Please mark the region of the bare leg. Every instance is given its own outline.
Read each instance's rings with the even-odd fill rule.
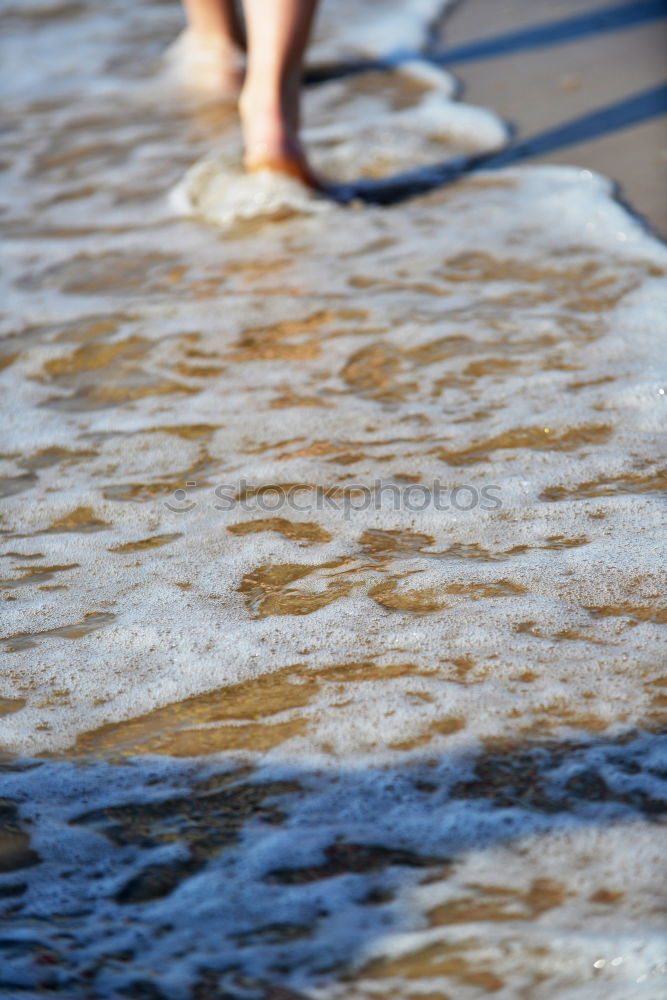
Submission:
[[[243,48],[242,34],[235,6],[233,0],[183,0],[189,29],[203,39],[223,41],[231,47]]]
[[[247,72],[239,106],[245,143],[245,167],[250,172],[269,169],[290,175],[313,187],[321,186],[310,169],[299,139],[299,116],[302,63],[318,0],[244,0],[248,39],[248,55]]]
[[[181,70],[186,86],[194,91],[214,96],[223,95],[231,96],[238,94],[242,79],[242,74],[240,53],[243,47],[243,37],[234,0],[183,0],[188,26],[181,39],[182,63]]]

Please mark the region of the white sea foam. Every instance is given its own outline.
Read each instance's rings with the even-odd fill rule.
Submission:
[[[230,155],[223,152],[217,156],[209,154],[192,166],[181,181],[169,194],[170,205],[179,214],[196,216],[226,228],[250,219],[282,219],[289,215],[326,213],[334,207],[330,200],[311,191],[298,181],[270,170],[260,171],[250,175],[240,170],[240,156],[238,152]]]
[[[452,0],[411,0],[388,7],[379,0],[366,0],[362,3],[351,0],[324,0],[317,15],[313,43],[308,56],[309,62],[336,62],[342,59],[367,55],[387,57],[400,54],[420,52],[430,41],[430,29],[443,15]]]
[[[595,703],[595,715],[613,727],[620,708],[634,718],[647,695],[621,665],[649,663],[661,632],[659,607],[629,629],[622,620],[659,593],[662,505],[649,483],[660,474],[658,445],[667,375],[658,347],[665,299],[664,252],[608,195],[608,183],[560,167],[492,174],[445,199],[446,226],[433,203],[392,212],[338,209],[261,232],[262,260],[257,260],[254,234],[223,244],[213,231],[172,227],[172,236],[109,235],[95,253],[61,254],[59,240],[43,243],[46,267],[34,267],[35,241],[17,242],[9,278],[23,284],[31,347],[5,374],[15,455],[6,459],[5,530],[11,552],[41,552],[46,565],[72,565],[53,593],[27,575],[5,606],[6,633],[45,632],[37,647],[11,652],[12,678],[5,695],[28,693],[28,706],[4,721],[5,744],[27,750],[67,746],[77,732],[270,669],[308,657],[314,667],[371,655],[384,665],[400,659],[429,665],[470,655],[486,683],[460,688],[446,672],[416,683],[433,689],[418,711],[405,694],[416,682],[410,675],[385,684],[386,705],[363,686],[334,718],[311,708],[316,725],[277,751],[289,753],[326,744],[343,753],[405,740],[437,719],[444,705],[467,723],[455,740],[504,731],[517,700],[510,676],[563,656],[572,711],[591,685],[590,643],[604,644],[608,697]],[[397,512],[391,492],[382,506],[355,511],[364,494],[334,508],[311,492],[293,498],[304,511],[220,502],[214,489],[294,483],[328,487],[433,484],[495,488],[502,507],[439,510],[421,494]],[[322,540],[307,544],[273,532],[235,536],[226,527],[271,515],[319,525]],[[548,670],[521,697],[527,717],[562,697]],[[49,638],[48,630],[81,622],[91,613],[115,616],[75,642]],[[252,574],[268,564],[303,566],[302,580],[276,585]],[[175,535],[166,547],[125,557],[113,549],[156,535]],[[308,615],[285,613],[300,594],[314,602],[329,587],[337,599]],[[102,530],[66,530],[69,511],[89,507]],[[399,532],[398,551],[371,558],[377,531]],[[45,678],[68,697],[43,699]],[[619,230],[628,237],[612,258],[607,248]],[[617,615],[592,617],[588,607],[618,607]],[[17,555],[18,576],[29,573],[29,562]],[[161,256],[157,246],[178,247],[177,256]],[[432,607],[421,609],[419,594],[430,594]],[[203,424],[201,436],[177,430]],[[245,575],[257,588],[238,591]],[[110,323],[98,335],[95,316]],[[493,711],[483,710],[493,689]]]
[[[264,178],[245,181],[230,157],[239,144],[226,108],[157,104],[130,96],[151,25],[161,46],[177,20],[163,5],[118,5],[118,20],[91,6],[44,22],[29,4],[11,16],[13,39],[24,54],[31,32],[46,60],[43,79],[12,93],[13,130],[8,133],[2,380],[3,667],[0,683],[0,745],[10,752],[59,754],[56,760],[6,763],[1,787],[15,854],[0,877],[3,990],[28,996],[57,987],[69,997],[147,995],[179,1000],[205,988],[250,998],[278,985],[314,998],[380,997],[435,992],[466,1000],[491,989],[499,999],[656,1000],[664,993],[664,923],[654,891],[661,875],[657,819],[665,815],[663,597],[666,250],[612,196],[609,182],[584,170],[549,167],[487,172],[394,208],[341,207]],[[390,176],[434,159],[455,161],[504,141],[495,116],[452,102],[450,83],[419,62],[365,88],[355,80],[323,84],[308,95],[309,144],[335,177]],[[180,209],[215,219],[223,228],[175,217],[164,196],[204,154],[180,186]],[[399,38],[410,49],[426,39],[424,18]],[[336,51],[374,51],[363,30]],[[450,136],[432,146],[433,115]],[[91,59],[73,66],[76,39]],[[394,26],[381,51],[399,48]]]

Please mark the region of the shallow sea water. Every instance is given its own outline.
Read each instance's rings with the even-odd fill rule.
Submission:
[[[500,147],[508,134],[493,112],[455,102],[453,81],[420,60],[311,86],[306,97],[307,137],[318,167],[349,186],[346,207],[238,170],[238,132],[230,106],[188,102],[169,83],[160,56],[180,30],[176,5],[117,1],[108,7],[79,2],[3,4],[10,74],[4,104],[2,389],[0,767],[0,992],[9,997],[269,1000],[387,998],[414,1000],[659,1000],[667,971],[664,870],[667,786],[664,558],[667,252],[613,197],[609,181],[572,167],[473,172],[422,197],[378,209],[353,196],[425,165],[451,164]],[[356,5],[345,19],[326,6],[310,60],[317,66],[423,46],[442,5],[423,0],[378,23],[377,4]]]

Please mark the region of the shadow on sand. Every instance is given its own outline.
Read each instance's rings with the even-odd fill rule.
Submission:
[[[584,141],[589,141],[667,114],[667,84],[661,83],[527,138],[519,137],[500,153],[466,156],[421,167],[390,177],[331,186],[331,194],[343,203],[356,199],[368,204],[391,205],[443,186],[479,169],[487,170],[511,166],[530,158],[550,154]],[[306,83],[311,85],[370,72],[398,70],[406,62],[417,60],[444,67],[582,40],[602,33],[625,30],[641,24],[667,17],[667,0],[637,0],[637,2],[605,7],[572,18],[559,20],[445,50],[429,49],[418,53],[398,50],[380,59],[350,61],[340,65],[311,68],[306,75]]]
[[[478,170],[489,170],[510,167],[531,158],[556,152],[564,148],[627,128],[667,113],[667,84],[661,84],[611,104],[531,137],[518,139],[501,152],[453,159],[422,167],[386,178],[369,180],[363,179],[350,184],[332,187],[332,195],[343,202],[357,199],[367,204],[386,205],[397,204],[455,181]]]
[[[306,82],[312,84],[365,72],[396,68],[407,61],[423,58],[444,67],[504,56],[584,40],[601,34],[620,31],[667,17],[667,0],[637,0],[629,3],[604,7],[567,19],[561,18],[551,22],[442,50],[432,46],[424,52],[398,50],[380,59],[361,59],[333,66],[313,67],[307,71]]]

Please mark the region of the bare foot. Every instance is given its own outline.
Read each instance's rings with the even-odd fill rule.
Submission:
[[[173,70],[179,84],[196,96],[201,97],[237,99],[243,80],[243,57],[238,47],[226,37],[199,33],[188,27],[179,37],[167,53],[167,59]]]
[[[317,191],[323,191],[326,187],[309,165],[306,154],[300,141],[296,122],[280,108],[268,107],[265,102],[256,99],[245,89],[239,103],[245,150],[244,165],[247,172],[252,173],[268,170],[286,175]]]

